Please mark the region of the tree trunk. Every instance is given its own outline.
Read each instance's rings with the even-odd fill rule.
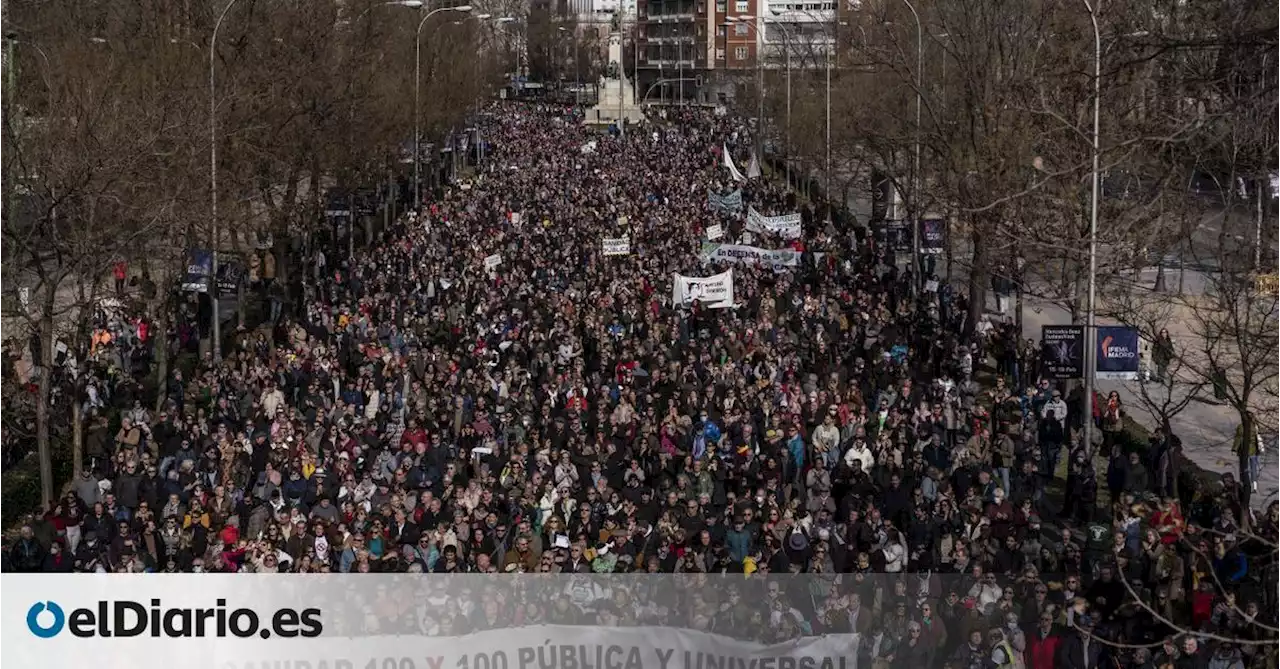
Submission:
[[[54,327],[52,314],[56,292],[52,289],[56,282],[47,287],[48,295],[45,301],[45,311],[39,323],[39,339],[41,343],[40,374],[36,404],[37,438],[38,459],[41,487],[41,499],[42,507],[48,509],[54,498],[54,488],[51,445],[50,440],[50,412],[49,401],[53,361]]]
[[[1239,411],[1241,422],[1241,443],[1237,444],[1240,488],[1239,502],[1240,508],[1238,523],[1242,535],[1247,535],[1250,531],[1250,506],[1253,481],[1250,475],[1250,454],[1252,449],[1256,448],[1257,442],[1253,417],[1249,411]]]
[[[79,400],[80,392],[77,392],[71,403],[72,433],[72,481],[79,480],[80,475],[83,468],[83,403]],[[77,382],[76,386],[79,391],[82,387],[82,383]]]
[[[157,335],[154,339],[155,343],[157,396],[155,409],[157,413],[162,410],[166,399],[167,381],[169,361],[169,342],[168,333],[170,326],[170,312],[168,300],[163,300],[157,312]]]
[[[971,235],[973,254],[973,260],[969,276],[969,297],[968,312],[963,333],[966,338],[973,335],[979,322],[985,313],[986,298],[988,279],[987,273],[988,267],[988,253],[977,221],[972,221],[972,230]]]

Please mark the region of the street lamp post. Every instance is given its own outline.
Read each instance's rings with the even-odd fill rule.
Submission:
[[[757,25],[753,23],[751,27],[755,28],[756,40],[757,92],[758,97],[757,122],[755,148],[755,160],[760,160],[763,154],[763,139],[765,123],[764,116],[764,106],[765,92],[763,60],[761,51],[763,46],[763,39]]]
[[[206,289],[211,299],[212,317],[212,351],[215,362],[221,362],[221,334],[220,309],[217,280],[218,266],[219,223],[218,208],[219,195],[218,191],[216,101],[216,85],[215,72],[217,36],[223,21],[237,1],[229,0],[216,21],[211,36],[209,50],[209,70],[208,74],[209,94],[210,166],[211,226],[211,274]]]
[[[1084,403],[1082,416],[1084,444],[1087,453],[1092,457],[1093,449],[1093,428],[1092,417],[1095,380],[1096,333],[1095,322],[1097,241],[1100,157],[1099,141],[1100,129],[1100,81],[1102,53],[1100,32],[1097,19],[1096,7],[1087,0],[1082,0],[1089,14],[1094,37],[1093,105],[1093,125],[1091,139],[1091,189],[1089,247],[1089,269],[1087,281],[1086,324],[1085,338]]]
[[[902,0],[912,14],[916,24],[917,57],[915,83],[916,91],[911,191],[912,217],[912,255],[911,259],[912,283],[912,296],[917,296],[921,285],[920,268],[920,240],[919,235],[920,201],[920,176],[922,117],[923,31],[919,14],[910,0]]]
[[[731,23],[744,25],[754,32],[756,39],[757,94],[758,99],[757,112],[757,126],[755,136],[755,148],[756,160],[761,160],[763,153],[764,113],[764,73],[762,53],[763,41],[757,22],[757,16],[744,14],[726,18],[726,26]],[[726,44],[728,38],[726,29]]]
[[[423,28],[431,17],[439,12],[450,11],[466,13],[471,11],[472,7],[468,4],[455,7],[446,7],[438,8],[427,13],[418,24],[415,34],[415,75],[414,98],[414,194],[415,200],[414,207],[415,211],[420,210],[422,204],[421,191],[421,117],[421,37]]]
[[[786,80],[786,140],[784,160],[784,169],[788,188],[792,188],[791,175],[791,156],[792,140],[791,130],[792,108],[792,70],[791,57],[793,49],[793,35],[785,28],[785,24],[776,21],[772,22],[780,29],[784,39]],[[772,10],[775,16],[782,13],[778,10]],[[828,75],[827,85],[829,89],[830,80]],[[828,116],[829,114],[829,93],[828,95]],[[828,144],[829,142],[829,122],[828,124]]]

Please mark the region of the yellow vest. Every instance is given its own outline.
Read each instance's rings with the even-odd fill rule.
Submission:
[[[1007,667],[1011,669],[1017,665],[1015,652],[1010,643],[1006,640],[1005,640],[996,645],[1005,653],[1006,662],[997,666],[1001,667]]]

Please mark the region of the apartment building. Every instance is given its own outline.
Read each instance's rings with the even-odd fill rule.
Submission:
[[[758,35],[751,25],[766,0],[636,0],[635,34],[638,45],[637,100],[653,102],[717,103],[731,96],[732,83],[725,73],[754,68],[759,47]],[[738,24],[738,16],[746,19]]]
[[[767,0],[767,12],[759,25],[759,31],[766,68],[785,68],[790,56],[790,66],[795,69],[820,69],[824,67],[829,56],[833,55],[836,42],[836,20],[837,0]]]

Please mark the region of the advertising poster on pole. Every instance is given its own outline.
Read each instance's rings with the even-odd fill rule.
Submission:
[[[935,255],[944,253],[945,239],[945,220],[938,218],[924,218],[919,221],[920,229],[919,235],[920,243],[920,254]]]
[[[1096,365],[1096,378],[1116,380],[1136,380],[1139,375],[1140,360],[1139,335],[1137,329],[1123,326],[1099,326],[1097,330],[1097,340],[1095,353]]]
[[[1045,377],[1056,380],[1079,379],[1083,377],[1084,365],[1084,330],[1083,326],[1061,325],[1044,325],[1042,329],[1041,346],[1041,360]]]

